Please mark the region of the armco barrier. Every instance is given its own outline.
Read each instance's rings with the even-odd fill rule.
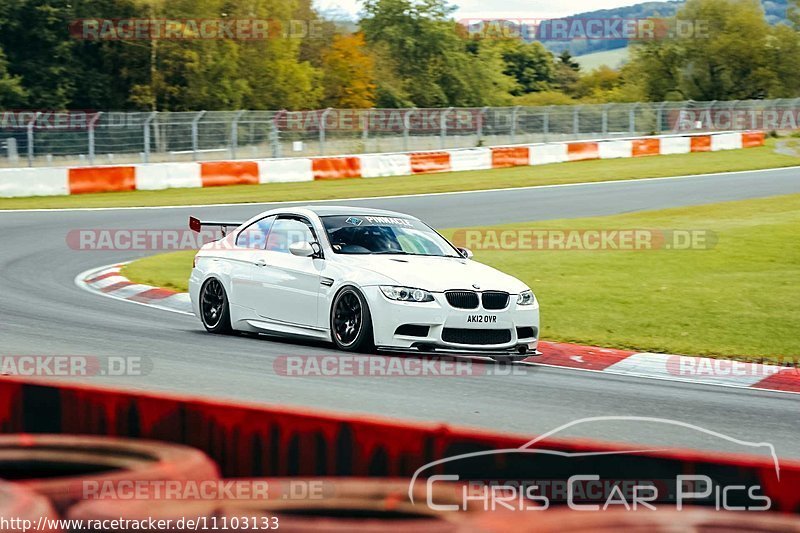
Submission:
[[[468,453],[518,449],[530,439],[524,437],[429,423],[407,423],[378,418],[315,412],[305,409],[255,405],[179,396],[123,391],[28,379],[0,377],[0,431],[7,433],[73,433],[147,438],[189,445],[202,450],[219,464],[222,474],[229,477],[274,476],[328,476],[409,477],[433,461]],[[565,480],[573,474],[598,474],[602,479],[631,480],[674,480],[676,475],[707,475],[716,486],[758,486],[772,501],[771,510],[800,513],[800,463],[781,460],[779,477],[772,459],[752,456],[684,451],[656,451],[621,454],[632,445],[616,446],[605,443],[549,439],[535,444],[535,449],[547,449],[557,453],[492,453],[448,462],[421,471],[421,479],[433,474],[460,474],[460,480]],[[742,491],[733,491],[726,503],[743,506],[747,497]],[[618,452],[612,454],[585,456],[597,452]]]
[[[737,149],[764,145],[764,132],[722,132],[691,135],[663,136],[568,142],[401,153],[371,154],[353,156],[200,162],[196,163],[162,163],[125,166],[104,166],[69,168],[0,169],[0,197],[40,196],[138,190],[155,190],[176,187],[197,187],[393,176],[448,171],[474,170],[598,159],[624,158]]]

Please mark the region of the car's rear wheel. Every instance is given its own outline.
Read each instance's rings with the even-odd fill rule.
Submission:
[[[370,353],[375,350],[371,315],[366,300],[360,291],[354,287],[348,285],[338,292],[331,307],[330,322],[331,336],[334,343],[339,349],[352,352],[363,352]]]
[[[203,285],[200,292],[200,309],[201,319],[206,330],[212,333],[219,334],[227,334],[233,331],[231,325],[229,303],[225,290],[221,282],[216,278],[209,278]]]

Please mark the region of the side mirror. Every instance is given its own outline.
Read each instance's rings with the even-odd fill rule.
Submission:
[[[295,242],[289,245],[289,250],[292,255],[303,257],[310,257],[316,255],[318,252],[318,246],[316,243],[312,243],[305,241]]]
[[[474,256],[471,250],[467,248],[457,248],[457,249],[461,256],[465,258],[470,259]]]

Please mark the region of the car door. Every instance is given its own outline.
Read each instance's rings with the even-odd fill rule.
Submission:
[[[290,253],[289,245],[296,242],[318,242],[309,221],[302,217],[290,215],[280,215],[271,226],[266,242],[266,248],[263,253],[264,265],[254,268],[254,279],[255,307],[258,315],[274,320],[309,327],[316,327],[320,277],[323,260],[318,258],[296,256]]]
[[[258,266],[265,263],[264,254],[268,232],[276,217],[274,215],[263,218],[252,223],[243,229],[236,235],[234,247],[226,253],[230,266],[231,290],[230,300],[233,305],[255,310],[256,299],[253,294],[254,278],[254,273]]]

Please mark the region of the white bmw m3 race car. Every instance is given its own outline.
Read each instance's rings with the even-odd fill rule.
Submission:
[[[245,222],[206,222],[190,217],[190,227],[197,232],[207,225],[235,229],[219,240],[205,244],[196,255],[189,283],[193,311],[210,333],[253,332],[328,340],[345,351],[370,352],[374,349],[481,355],[503,360],[514,360],[537,354],[539,327],[539,305],[531,289],[519,280],[471,259],[471,251],[456,247],[418,218],[400,213],[365,208],[316,206],[280,208],[264,212]]]

